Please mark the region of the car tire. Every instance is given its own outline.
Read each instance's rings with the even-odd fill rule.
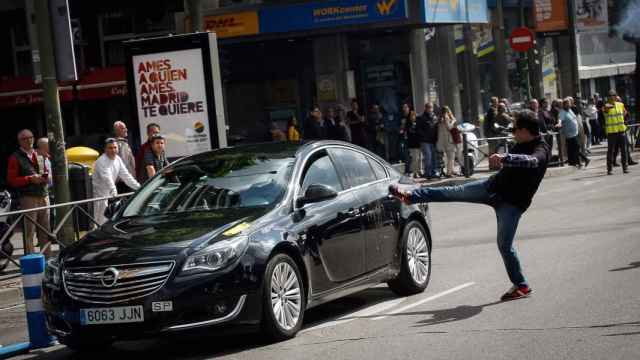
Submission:
[[[114,341],[113,339],[94,339],[71,335],[66,337],[60,338],[60,342],[67,346],[72,350],[83,353],[97,353],[109,349],[113,345]]]
[[[408,222],[404,228],[401,240],[401,253],[402,255],[400,272],[395,279],[388,282],[388,285],[393,292],[401,296],[407,296],[423,292],[427,287],[430,279],[431,269],[431,245],[426,230],[420,222],[413,220]]]
[[[266,268],[263,290],[263,314],[261,327],[264,334],[272,341],[281,341],[295,337],[302,326],[306,302],[306,296],[303,279],[296,263],[291,257],[285,254],[278,254],[271,258]]]

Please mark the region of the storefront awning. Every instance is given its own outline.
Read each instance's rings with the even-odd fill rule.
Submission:
[[[29,106],[43,103],[43,91],[40,84],[35,84],[32,78],[28,77],[23,77],[21,78],[13,78],[0,81],[0,108],[8,108],[20,106]],[[63,102],[71,101],[73,99],[72,86],[68,85],[61,85],[59,88],[59,93],[60,101]]]
[[[83,74],[80,80],[76,86],[79,100],[88,100],[103,99],[118,96],[127,96],[126,74],[124,65],[105,68],[98,68]]]
[[[636,63],[623,63],[619,64],[610,64],[594,66],[579,66],[579,73],[580,79],[587,79],[603,77],[607,77],[619,75],[631,74],[635,71],[636,67]]]

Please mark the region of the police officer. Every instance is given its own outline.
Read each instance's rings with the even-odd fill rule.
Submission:
[[[610,90],[608,102],[604,106],[603,110],[605,119],[605,130],[607,137],[608,146],[607,157],[607,174],[612,176],[612,168],[615,161],[616,154],[619,149],[620,150],[623,173],[628,173],[628,157],[627,148],[625,145],[625,138],[626,126],[624,121],[626,112],[624,105],[616,100],[617,95],[615,90]]]

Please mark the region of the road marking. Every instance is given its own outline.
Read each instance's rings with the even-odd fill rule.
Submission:
[[[22,307],[26,305],[23,303],[21,304],[19,304],[3,308],[0,308],[0,311],[10,310],[18,307]]]
[[[324,323],[305,329],[304,329],[299,333],[304,333],[347,323],[355,320],[359,318],[371,316],[384,311],[393,307],[403,302],[407,298],[397,298],[391,300],[383,301],[375,304],[371,306],[343,316],[335,320]]]
[[[401,313],[409,309],[439,298],[463,289],[467,287],[471,286],[475,284],[474,282],[470,282],[455,287],[450,289],[434,295],[419,301],[400,308],[390,312],[386,315],[381,316],[371,319],[374,320],[380,320],[385,318],[390,315]]]

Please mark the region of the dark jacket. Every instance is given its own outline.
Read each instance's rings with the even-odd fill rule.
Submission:
[[[30,182],[29,177],[44,172],[50,173],[50,169],[41,169],[44,171],[40,171],[38,163],[34,163],[27,155],[25,152],[19,149],[14,154],[10,156],[8,163],[8,182],[10,186],[19,191],[20,195],[44,197],[48,196],[48,185],[46,182],[42,184],[35,184]]]
[[[325,138],[331,140],[342,140],[340,139],[339,138],[339,132],[337,122],[338,118],[334,118],[332,124],[332,120],[327,117],[325,117],[324,122],[324,128]]]
[[[503,168],[489,179],[489,191],[497,195],[497,201],[503,201],[515,206],[524,211],[530,206],[532,199],[545,175],[550,156],[550,148],[548,144],[543,141],[541,137],[537,137],[536,139],[530,142],[515,145],[503,161]]]
[[[419,131],[418,120],[414,121],[416,122],[408,121],[406,126],[407,136],[407,141],[408,147],[413,149],[421,147],[422,138]]]
[[[324,128],[322,127],[320,123],[313,118],[312,117],[308,117],[305,122],[303,138],[306,140],[320,140],[325,138]]]
[[[421,138],[421,142],[436,144],[438,139],[438,121],[433,113],[423,113],[418,119],[418,131]]]
[[[484,133],[485,137],[496,137],[500,135],[500,134],[494,127],[494,123],[496,122],[497,110],[496,108],[490,107],[486,114],[485,113],[484,124]]]

